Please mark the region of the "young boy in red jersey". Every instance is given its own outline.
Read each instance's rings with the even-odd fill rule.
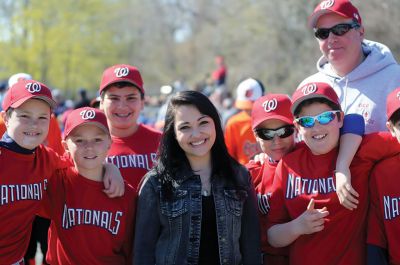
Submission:
[[[400,244],[400,186],[398,185],[399,177],[398,173],[400,169],[400,157],[398,155],[385,159],[375,166],[371,175],[369,188],[370,196],[370,204],[368,222],[368,235],[367,239],[368,249],[368,264],[400,264],[400,254],[399,250]],[[386,124],[391,134],[400,144],[400,88],[397,88],[388,95],[387,102],[387,116],[388,120]]]
[[[267,239],[266,226],[267,228],[266,217],[270,208],[269,201],[271,193],[273,178],[276,167],[283,156],[292,151],[295,146],[295,129],[293,123],[293,116],[290,109],[291,105],[290,99],[287,95],[281,94],[269,94],[260,98],[254,102],[251,114],[252,122],[252,127],[255,137],[263,152],[267,157],[264,163],[260,164],[252,160],[246,165],[252,177],[253,183],[257,192],[260,222],[262,233],[261,233],[263,257],[263,264],[276,264],[274,265],[288,264],[288,252],[287,248],[275,248],[270,246]]]
[[[145,92],[143,86],[143,81],[140,72],[136,67],[124,64],[110,66],[103,73],[99,91],[101,98],[100,107],[106,115],[112,139],[112,144],[107,156],[106,161],[114,164],[119,168],[124,179],[136,190],[140,181],[145,174],[152,168],[161,136],[160,132],[137,122],[140,113],[144,106],[144,98]]]
[[[124,196],[117,198],[109,198],[102,192],[103,186],[102,181],[104,172],[102,164],[111,145],[111,140],[105,115],[101,110],[88,107],[73,110],[68,116],[65,127],[63,144],[65,149],[74,162],[74,166],[57,172],[48,183],[46,203],[46,211],[52,220],[49,235],[49,253],[47,261],[52,264],[131,264],[135,203],[135,192],[130,185],[126,185]]]
[[[50,90],[43,84],[34,80],[21,80],[15,84],[8,90],[3,102],[1,115],[6,124],[7,130],[0,142],[0,222],[2,228],[0,232],[0,264],[23,264],[23,258],[28,245],[33,220],[41,205],[48,181],[55,169],[67,167],[72,163],[67,160],[63,160],[51,150],[41,145],[48,133],[51,109],[55,104],[52,98]],[[120,195],[123,191],[123,182],[115,189],[116,183],[114,178],[110,196]],[[109,178],[103,181],[108,184]]]
[[[294,92],[292,102],[292,112],[296,118],[294,123],[306,145],[301,147],[284,157],[278,165],[275,173],[270,201],[268,240],[271,245],[277,247],[290,246],[289,260],[291,264],[365,264],[365,241],[368,183],[367,179],[374,162],[383,157],[398,152],[400,148],[393,146],[393,142],[388,134],[366,136],[350,166],[353,181],[353,185],[359,194],[359,201],[357,209],[351,211],[341,206],[336,195],[334,173],[336,159],[338,155],[339,131],[343,124],[343,117],[338,98],[332,87],[325,83],[309,83]]]

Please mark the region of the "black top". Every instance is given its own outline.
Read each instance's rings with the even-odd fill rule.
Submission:
[[[202,196],[202,211],[201,232],[201,236],[199,256],[199,264],[210,265],[214,265],[220,264],[219,256],[219,252],[217,232],[216,216],[215,209],[214,200],[213,196]]]

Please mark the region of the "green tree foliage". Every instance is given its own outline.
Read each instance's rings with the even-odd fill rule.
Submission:
[[[102,71],[109,65],[119,63],[128,63],[138,66],[144,77],[146,91],[157,91],[160,86],[178,79],[184,80],[192,87],[214,69],[214,55],[221,54],[225,56],[228,67],[228,86],[233,90],[241,78],[252,76],[265,82],[267,91],[291,93],[303,78],[315,72],[315,63],[320,55],[317,43],[310,30],[306,26],[307,17],[312,11],[318,0],[294,0],[276,1],[254,0],[153,0],[149,1],[131,0],[71,0],[67,1],[51,0],[2,0],[0,4],[0,47],[3,55],[0,64],[1,75],[5,78],[13,73],[22,71],[31,73],[34,77],[54,87],[74,90],[80,87],[97,89]],[[400,24],[400,0],[353,0],[354,4],[359,7],[366,31],[366,38],[381,42],[389,46],[398,59],[400,55],[400,43],[397,35]]]

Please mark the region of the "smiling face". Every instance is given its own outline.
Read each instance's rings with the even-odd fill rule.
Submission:
[[[3,117],[7,130],[8,135],[21,147],[31,150],[42,144],[48,134],[51,114],[49,104],[42,100],[33,98],[28,100],[12,111],[10,116],[3,112]]]
[[[126,137],[132,135],[136,131],[138,127],[137,120],[144,105],[144,101],[141,97],[141,93],[137,88],[130,86],[121,87],[111,86],[104,93],[105,93],[101,100],[100,107],[104,112],[107,118],[108,123],[110,130],[112,136],[121,137]]]
[[[295,142],[295,133],[285,138],[281,138],[277,136],[270,140],[264,140],[259,137],[255,134],[256,139],[261,147],[262,151],[268,155],[271,159],[275,161],[279,161],[282,157],[288,153],[294,148]],[[271,129],[277,129],[290,124],[283,121],[276,119],[271,119],[265,121],[258,125],[256,129],[262,129],[260,128]]]
[[[79,173],[85,176],[95,176],[101,177],[102,165],[105,159],[111,144],[110,136],[103,130],[97,126],[92,124],[83,124],[73,129],[63,144],[66,150],[70,154]]]
[[[182,105],[176,107],[175,111],[174,128],[176,139],[179,145],[185,153],[191,165],[200,161],[211,161],[211,149],[215,142],[216,136],[215,124],[211,117],[205,115],[199,112],[197,108],[192,105]]]
[[[340,133],[340,129],[343,124],[343,113],[340,113],[341,117],[340,122],[337,116],[329,124],[321,125],[317,120],[314,126],[310,128],[306,128],[301,126],[295,121],[295,125],[299,133],[302,137],[304,141],[314,155],[320,155],[325,154],[329,152],[338,145]],[[315,116],[327,111],[332,111],[332,109],[325,103],[314,102],[309,105],[303,106],[298,116],[300,117],[305,116]]]
[[[363,55],[361,46],[364,36],[364,29],[362,26],[358,29],[352,28],[348,32],[341,36],[336,36],[331,32],[326,40],[317,39],[320,49],[325,58],[330,62],[336,72],[341,76],[346,75],[361,63],[363,59]],[[338,24],[345,23],[352,23],[351,19],[343,17],[334,13],[329,13],[320,17],[317,22],[316,28],[330,28]]]

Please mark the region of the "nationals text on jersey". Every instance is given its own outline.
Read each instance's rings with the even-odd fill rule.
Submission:
[[[112,212],[96,210],[89,209],[75,208],[69,208],[65,203],[64,206],[62,220],[62,227],[65,229],[69,229],[72,227],[79,225],[91,225],[100,227],[105,229],[115,235],[117,234],[120,226],[120,218],[124,215],[121,211]]]
[[[152,153],[148,154],[138,154],[122,155],[110,156],[106,158],[106,161],[115,165],[119,168],[141,168],[149,170],[151,169],[151,163],[149,162],[154,162],[156,158],[156,153]]]
[[[325,194],[333,192],[337,192],[336,191],[334,180],[332,176],[327,177],[323,177],[315,179],[309,179],[298,176],[292,174],[288,174],[286,197],[288,199],[292,199],[302,194]]]
[[[390,220],[399,216],[400,214],[399,209],[400,197],[383,196],[384,202],[384,219],[386,220]]]
[[[10,184],[0,185],[0,205],[5,205],[14,202],[22,200],[41,200],[43,196],[43,190],[46,190],[47,180],[48,179],[44,179],[42,183],[20,184]]]

